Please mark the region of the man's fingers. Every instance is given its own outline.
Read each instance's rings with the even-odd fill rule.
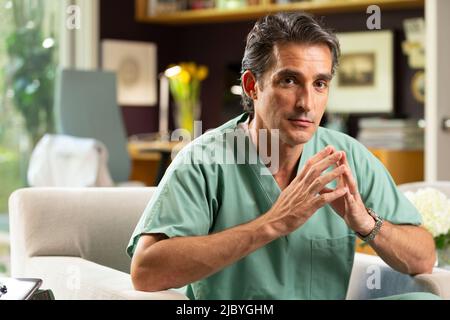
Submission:
[[[345,187],[345,184],[343,175],[341,175],[337,178],[337,182],[336,186],[337,188],[341,188]],[[334,167],[337,168],[340,166],[339,162],[335,164]]]
[[[327,188],[329,187],[324,187],[320,192],[319,190],[319,194],[328,193],[332,192],[336,189]]]
[[[342,152],[337,152],[328,156],[312,166],[306,174],[305,179],[307,184],[311,184],[318,177],[327,169],[335,164],[340,160],[342,156]]]
[[[335,153],[335,148],[332,146],[328,146],[307,160],[302,170],[298,176],[297,175],[297,180],[302,180],[309,171],[313,165],[314,165],[325,158],[331,154]]]
[[[327,184],[331,182],[345,173],[347,169],[345,165],[341,165],[332,171],[322,175],[315,179],[313,183],[311,185],[310,190],[311,194],[316,194],[326,187]]]
[[[342,157],[339,162],[347,167],[347,169],[343,177],[345,180],[346,184],[348,187],[351,194],[354,195],[358,194],[359,190],[358,192],[357,184],[353,176],[349,165],[347,159],[345,152],[344,152]]]
[[[355,198],[354,197],[351,193],[350,190],[349,191],[344,197],[346,202],[350,205],[354,203],[355,202]]]
[[[320,208],[327,204],[332,202],[339,198],[340,198],[348,193],[349,191],[347,187],[343,187],[345,188],[340,188],[333,190],[335,191],[327,192],[323,193],[317,196],[316,197],[315,202],[316,200],[316,205]]]
[[[347,178],[348,184],[347,184],[352,195],[355,195],[359,193],[356,182],[349,168],[348,167],[344,175]]]

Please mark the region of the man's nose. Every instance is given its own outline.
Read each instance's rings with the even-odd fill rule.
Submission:
[[[302,109],[306,112],[308,112],[312,110],[314,106],[312,96],[313,96],[310,88],[308,88],[305,86],[299,90],[296,107]]]

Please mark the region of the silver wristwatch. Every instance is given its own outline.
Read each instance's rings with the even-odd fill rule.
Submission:
[[[376,236],[379,232],[383,223],[383,219],[376,214],[371,208],[366,208],[367,212],[374,218],[375,222],[375,226],[372,230],[368,235],[364,236],[358,233],[356,233],[357,235],[362,241],[367,242],[374,240]]]

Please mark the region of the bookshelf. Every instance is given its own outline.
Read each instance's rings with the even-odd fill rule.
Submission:
[[[189,10],[181,10],[173,12],[149,15],[150,3],[156,3],[157,0],[135,0],[136,6],[136,21],[157,24],[176,25],[180,25],[200,23],[211,23],[235,21],[242,21],[256,19],[269,13],[284,11],[297,11],[301,10],[316,14],[329,14],[347,12],[354,12],[361,11],[365,13],[368,6],[375,4],[379,6],[382,10],[394,10],[420,8],[424,8],[424,0],[318,0],[314,0],[288,3],[284,4],[272,3],[268,0],[261,0],[256,4],[243,6],[239,8],[227,9],[213,8]]]

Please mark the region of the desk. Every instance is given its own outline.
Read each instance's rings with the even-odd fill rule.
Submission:
[[[155,186],[159,183],[171,161],[172,152],[178,152],[184,146],[182,142],[160,141],[130,141],[128,144],[128,149],[132,162],[132,170],[130,180],[142,181],[148,186]]]
[[[170,157],[173,151],[182,148],[183,144],[179,142],[167,142],[161,141],[141,142],[129,141],[128,148],[133,164],[132,173],[130,179],[144,182],[148,186],[153,186],[158,184],[171,160]],[[412,150],[408,151],[398,150],[376,149],[369,149],[384,165],[393,177],[397,184],[408,182],[423,180],[423,150]],[[369,254],[376,255],[373,249],[368,245],[361,247],[361,240],[357,239],[356,244],[356,251]]]

